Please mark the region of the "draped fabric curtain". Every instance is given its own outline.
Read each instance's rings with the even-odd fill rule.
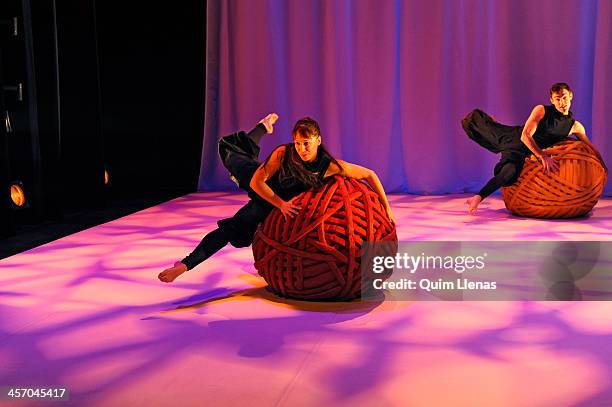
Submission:
[[[480,107],[505,124],[522,124],[536,104],[549,104],[548,88],[555,82],[568,82],[575,92],[571,110],[610,165],[612,144],[606,118],[612,117],[612,105],[607,97],[612,94],[612,1],[604,0],[413,0],[207,0],[205,129],[199,186],[201,190],[229,189],[233,186],[217,155],[217,141],[224,135],[241,129],[247,130],[270,111],[281,116],[273,134],[262,140],[262,159],[278,144],[289,142],[292,125],[300,117],[311,116],[320,122],[324,143],[336,157],[377,171],[387,191],[423,194],[477,191],[489,177],[498,158],[468,139],[459,123],[470,110]],[[606,192],[612,192],[608,181]]]

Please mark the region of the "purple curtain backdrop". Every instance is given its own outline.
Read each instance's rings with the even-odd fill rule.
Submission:
[[[535,104],[548,104],[548,88],[553,82],[567,81],[574,89],[573,112],[610,166],[612,157],[611,132],[605,120],[612,116],[612,105],[606,97],[612,94],[612,1],[606,0],[440,0],[418,1],[365,0],[287,0],[207,0],[207,23],[205,129],[199,188],[205,190],[234,188],[217,155],[217,141],[225,134],[252,127],[265,113],[276,112],[281,116],[273,135],[262,141],[262,160],[278,144],[289,142],[292,125],[301,116],[311,116],[320,121],[324,142],[337,157],[376,170],[387,191],[424,194],[477,191],[490,176],[497,157],[468,139],[460,127],[460,119],[476,106],[494,115],[500,123],[523,124]],[[608,181],[606,193],[612,192]]]

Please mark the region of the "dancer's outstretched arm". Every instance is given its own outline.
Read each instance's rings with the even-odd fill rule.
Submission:
[[[389,219],[395,224],[395,219],[382,184],[375,171],[364,167],[341,160],[337,160],[342,167],[346,176],[352,178],[365,180],[379,196],[386,210]],[[341,173],[340,169],[332,162],[325,176],[329,176]]]
[[[559,165],[557,161],[543,152],[536,143],[533,137],[537,129],[538,124],[545,114],[545,110],[543,104],[535,106],[525,124],[521,136],[521,140],[534,154],[541,162],[546,173],[553,171],[558,171]]]
[[[286,146],[280,146],[273,151],[269,159],[257,169],[252,178],[250,184],[251,189],[261,197],[279,209],[284,216],[294,217],[300,209],[300,207],[292,203],[294,198],[289,201],[285,201],[277,195],[274,192],[265,182],[277,172],[281,165],[282,159],[285,153]]]

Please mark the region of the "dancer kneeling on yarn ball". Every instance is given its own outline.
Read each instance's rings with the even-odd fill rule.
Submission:
[[[498,123],[490,116],[481,110],[477,109],[468,114],[462,121],[462,127],[470,138],[485,148],[495,153],[501,153],[501,158],[494,168],[494,177],[481,189],[479,193],[466,201],[469,213],[475,215],[480,202],[501,187],[511,185],[518,179],[523,168],[525,158],[530,154],[534,154],[540,161],[546,173],[559,171],[559,164],[555,159],[545,154],[542,150],[567,139],[570,134],[574,134],[579,140],[590,144],[584,126],[578,121],[573,118],[573,114],[569,110],[573,96],[572,91],[567,83],[554,83],[549,90],[551,105],[538,105],[534,107],[524,126],[509,126]]]
[[[297,121],[292,132],[293,142],[277,147],[261,165],[258,160],[260,140],[265,133],[272,133],[278,115],[272,113],[262,119],[256,127],[248,133],[238,132],[222,138],[219,143],[219,151],[223,164],[229,171],[234,181],[249,194],[250,200],[231,218],[220,220],[216,229],[206,235],[192,253],[179,262],[159,274],[158,278],[165,282],[172,282],[179,276],[205,260],[229,243],[236,247],[246,247],[251,245],[258,225],[263,222],[274,207],[278,208],[285,218],[295,216],[301,208],[293,203],[294,198],[308,189],[322,185],[324,179],[337,174],[353,178],[366,180],[380,198],[385,207],[390,220],[394,223],[393,215],[383,187],[376,173],[369,169],[334,158],[321,143],[321,135],[319,125],[314,119],[306,117]]]

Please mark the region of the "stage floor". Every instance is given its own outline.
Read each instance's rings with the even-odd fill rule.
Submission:
[[[251,248],[227,248],[171,284],[160,283],[156,274],[188,253],[219,218],[230,216],[248,199],[242,193],[195,193],[61,239],[0,261],[0,385],[25,387],[56,386],[68,388],[71,400],[60,405],[113,406],[237,406],[350,406],[612,406],[612,302],[448,302],[316,303],[282,300],[269,293],[253,267]],[[612,198],[602,199],[591,217],[579,220],[552,221],[516,218],[508,214],[497,196],[484,203],[477,217],[467,216],[461,195],[428,196],[390,195],[401,240],[612,240]],[[33,404],[15,401],[20,407]]]

